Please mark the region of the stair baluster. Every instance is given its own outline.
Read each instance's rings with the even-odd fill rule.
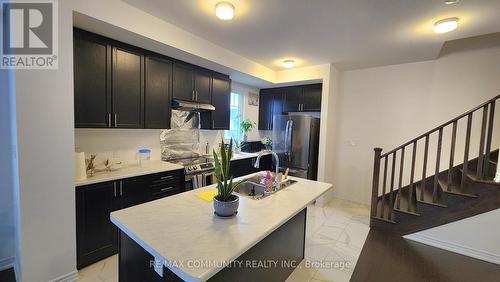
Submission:
[[[421,185],[421,191],[420,200],[423,201],[424,201],[424,194],[426,187],[426,177],[427,163],[428,157],[429,139],[429,135],[426,135],[425,138],[424,158],[423,163],[423,169]]]
[[[465,191],[468,169],[469,154],[470,144],[471,131],[472,123],[473,113],[469,113],[468,116],[467,124],[466,137],[464,155],[463,171],[462,172],[461,184],[460,188],[462,193],[466,192]]]
[[[450,158],[449,164],[448,177],[447,181],[448,185],[447,191],[451,191],[451,187],[453,183],[452,176],[452,170],[454,166],[455,150],[456,143],[457,127],[457,121],[454,121],[453,124],[451,141]]]
[[[405,151],[405,147],[402,147],[401,151],[400,168],[399,177],[398,190],[397,205],[397,209],[400,209],[401,205],[401,194],[402,186],[404,162]]]
[[[439,182],[440,162],[441,156],[442,142],[443,132],[443,128],[440,128],[439,131],[437,149],[436,163],[434,179],[433,191],[432,202],[435,203],[437,202],[438,184],[439,186],[438,180]]]
[[[477,179],[482,179],[483,177],[484,154],[484,152],[485,144],[484,144],[486,133],[487,118],[488,110],[488,105],[485,105],[483,108],[482,122],[481,126],[480,143],[477,168],[476,175]]]
[[[495,108],[496,101],[492,101],[489,105],[489,112],[488,129],[488,133],[486,141],[486,148],[483,174],[482,179],[485,179],[485,172],[488,172],[490,168],[490,160],[491,150],[493,131],[494,127],[493,126],[494,122]]]
[[[394,185],[395,175],[396,157],[396,153],[395,151],[392,155],[391,177],[390,192],[390,201],[389,208],[390,206],[389,215],[389,220],[392,220],[393,207],[394,203],[393,195],[394,193]]]
[[[415,170],[416,156],[417,144],[417,140],[414,141],[413,145],[412,162],[411,167],[410,180],[409,199],[409,203],[410,203],[409,207],[413,209],[415,206],[415,210],[411,210],[414,212],[416,212],[416,201],[414,201],[414,194],[415,196],[414,189],[414,178]]]
[[[385,218],[384,207],[385,209],[385,197],[386,191],[387,175],[388,157],[389,156],[386,156],[384,162],[384,174],[383,178],[382,197],[382,201],[381,210],[382,218]]]

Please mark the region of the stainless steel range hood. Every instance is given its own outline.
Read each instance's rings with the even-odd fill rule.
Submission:
[[[184,100],[173,99],[171,104],[173,109],[184,111],[214,111],[215,109],[214,105],[209,104],[193,102],[183,101]]]

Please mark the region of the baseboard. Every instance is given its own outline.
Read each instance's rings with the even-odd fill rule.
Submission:
[[[9,258],[0,259],[0,271],[2,271],[10,268],[14,268],[15,258],[13,257],[7,257]]]
[[[476,249],[454,243],[437,239],[435,238],[420,234],[410,234],[402,237],[410,240],[432,246],[441,249],[453,252],[485,261],[493,263],[500,265],[500,255],[481,250]]]
[[[67,274],[61,276],[50,281],[51,282],[74,282],[78,280],[78,271],[76,270],[73,271]]]

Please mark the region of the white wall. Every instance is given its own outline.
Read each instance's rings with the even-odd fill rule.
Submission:
[[[2,148],[0,155],[1,162],[0,163],[0,251],[0,271],[8,267],[12,267],[14,262],[15,252],[14,208],[14,171],[13,162],[16,156],[12,135],[14,132],[15,120],[14,113],[11,108],[14,90],[9,88],[13,87],[14,78],[13,71],[0,70],[0,131],[2,135],[0,139],[0,148]]]
[[[500,210],[498,209],[493,211],[430,229],[405,236],[405,238],[430,245],[450,251],[473,257],[494,263],[500,264],[500,245],[499,241],[500,235],[500,226],[497,219],[500,218]]]
[[[47,281],[76,271],[75,200],[73,158],[74,144],[73,95],[72,15],[68,1],[59,1],[59,16],[58,20],[59,36],[59,70],[20,70],[16,72],[16,95],[17,131],[19,166],[19,223],[17,227],[19,231],[18,259],[22,270],[22,281]]]
[[[380,147],[388,151],[443,123],[499,94],[500,88],[500,37],[496,35],[485,40],[476,38],[451,42],[444,46],[442,53],[438,60],[341,72],[340,77],[340,88],[336,122],[337,130],[335,136],[335,168],[332,172],[334,176],[335,195],[341,198],[369,204],[371,192],[373,161],[373,147]],[[478,148],[477,138],[479,131],[478,121],[481,115],[476,115],[473,130],[474,137],[471,146],[471,155],[477,154]],[[456,163],[463,161],[463,142],[459,142],[457,146]],[[443,144],[442,169],[449,158],[448,143]],[[495,137],[493,144],[499,144],[498,113],[497,114]],[[459,124],[459,138],[463,140],[464,122]],[[430,152],[434,152],[435,136],[431,141]],[[435,154],[430,153],[430,162],[434,162]],[[421,159],[417,159],[417,168],[421,167]],[[444,141],[450,133],[446,131]],[[412,151],[406,150],[407,157]],[[419,144],[419,151],[424,147]],[[421,174],[417,172],[417,180]]]

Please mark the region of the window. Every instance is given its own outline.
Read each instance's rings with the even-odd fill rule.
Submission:
[[[226,130],[224,134],[224,138],[227,139],[233,138],[235,140],[241,141],[240,123],[242,119],[242,104],[243,96],[237,93],[231,92],[230,109],[230,130]]]

